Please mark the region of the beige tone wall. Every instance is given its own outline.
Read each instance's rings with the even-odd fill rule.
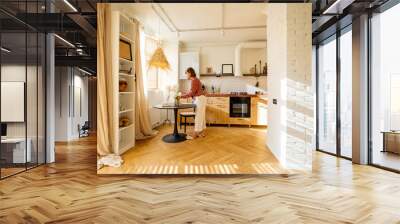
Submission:
[[[269,104],[268,122],[269,128],[267,135],[267,145],[284,165],[289,168],[307,169],[311,169],[314,128],[314,92],[312,86],[311,65],[312,61],[311,26],[311,4],[267,4],[267,59],[269,66],[270,75],[268,81],[268,87],[269,99],[277,99],[277,104]]]

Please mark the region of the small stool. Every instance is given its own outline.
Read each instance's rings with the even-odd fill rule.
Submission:
[[[187,118],[191,117],[195,118],[195,112],[181,112],[180,115],[180,130],[182,127],[182,118],[184,118],[184,133],[186,133]]]

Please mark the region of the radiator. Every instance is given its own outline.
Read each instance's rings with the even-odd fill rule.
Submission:
[[[153,128],[158,126],[162,124],[163,122],[163,118],[162,114],[164,112],[159,109],[154,108],[155,105],[158,105],[163,103],[164,101],[164,95],[163,91],[159,90],[149,90],[148,93],[149,111],[151,124]]]
[[[152,107],[150,109],[149,107],[150,115],[151,124],[153,128],[158,126],[162,124],[162,120],[160,112],[161,112],[160,110]]]

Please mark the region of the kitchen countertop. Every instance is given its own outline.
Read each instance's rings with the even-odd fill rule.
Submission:
[[[240,94],[224,93],[206,93],[205,96],[210,97],[263,97],[261,96],[265,97],[265,95],[261,94],[262,95],[252,94],[246,94],[244,95]]]

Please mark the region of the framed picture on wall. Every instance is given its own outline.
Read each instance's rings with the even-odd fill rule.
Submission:
[[[222,73],[224,75],[232,75],[233,73],[233,64],[222,64],[221,74]]]
[[[126,59],[127,60],[132,61],[132,56],[131,43],[128,42],[123,40],[120,40],[119,46],[120,52],[119,51],[120,58]]]

